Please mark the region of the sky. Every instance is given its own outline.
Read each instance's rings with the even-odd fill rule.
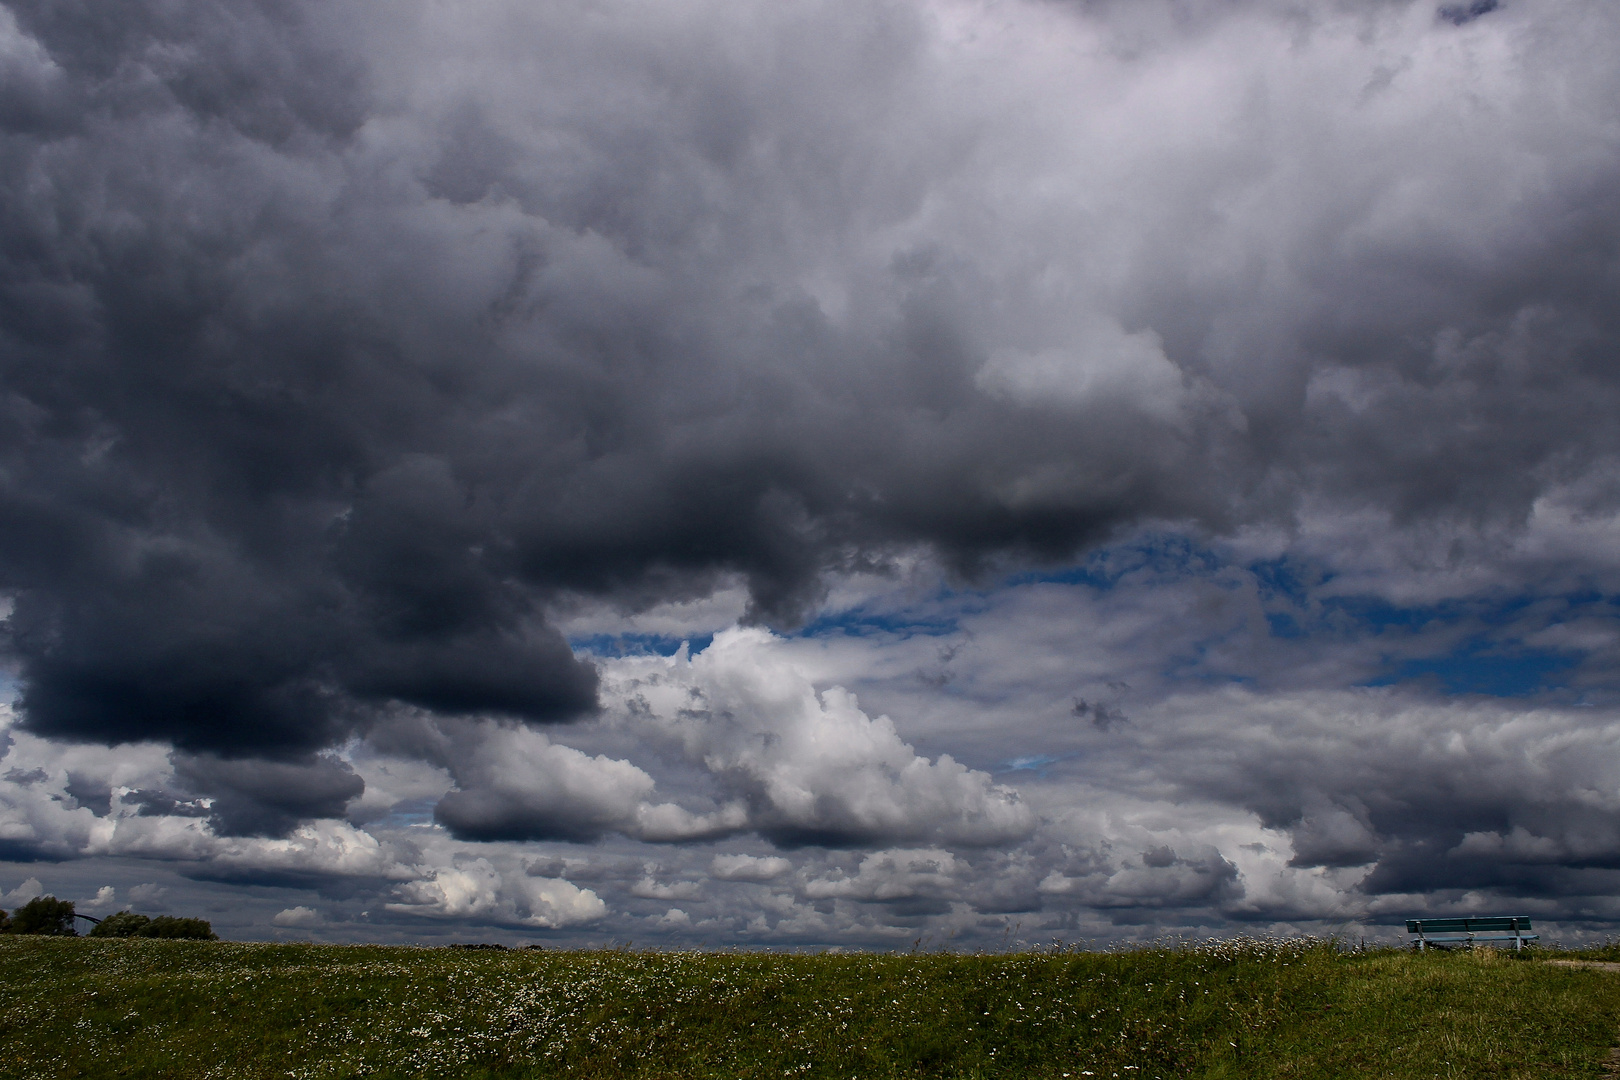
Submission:
[[[1415,915],[1532,915],[1549,940],[1601,940],[1620,923],[1620,5],[1595,0],[269,0],[7,0],[0,27],[0,908],[49,892],[89,912],[200,915],[231,939],[827,949],[981,948],[1300,932],[1393,940]]]

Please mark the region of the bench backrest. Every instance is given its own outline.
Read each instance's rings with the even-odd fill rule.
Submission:
[[[1471,917],[1410,920],[1406,923],[1408,932],[1414,934],[1470,933],[1493,932],[1525,932],[1533,928],[1529,917]]]

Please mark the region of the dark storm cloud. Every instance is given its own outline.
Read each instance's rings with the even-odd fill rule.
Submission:
[[[557,261],[532,223],[514,217],[493,290],[456,305],[423,294],[469,290],[445,275],[443,242],[416,233],[436,211],[427,194],[465,201],[483,192],[477,175],[505,160],[472,101],[415,149],[428,174],[399,188],[351,170],[354,130],[380,108],[365,86],[363,57],[346,56],[298,5],[133,7],[113,20],[73,6],[18,6],[21,27],[43,46],[15,61],[77,102],[70,131],[14,129],[5,165],[16,200],[5,224],[5,571],[17,599],[10,640],[24,667],[24,708],[33,731],[77,740],[165,739],[188,751],[294,755],[338,741],[374,703],[558,721],[590,708],[595,682],[537,610],[548,591],[655,588],[721,568],[747,573],[762,615],[789,619],[816,594],[819,572],[888,540],[936,539],[966,557],[1010,544],[1057,555],[1155,499],[1164,478],[1141,474],[1117,452],[1107,493],[1071,492],[1024,509],[954,482],[995,444],[1009,479],[1024,455],[1095,440],[1051,419],[1008,431],[993,408],[956,425],[920,424],[916,449],[884,455],[841,373],[808,388],[770,369],[723,401],[679,401],[692,367],[729,319],[754,323],[755,348],[800,353],[811,368],[855,359],[804,301],[679,315],[675,302],[633,280],[537,283]],[[967,356],[935,302],[920,297],[894,345],[900,381],[878,369],[878,408],[900,420]],[[627,249],[663,242],[650,193],[631,189],[609,204],[580,203],[584,191],[525,191],[525,202],[572,225],[578,247],[600,232]],[[588,160],[591,177],[634,184],[632,161]],[[701,410],[702,429],[684,428],[669,408]],[[520,356],[500,339],[515,326],[526,340]],[[397,260],[403,276],[377,275],[376,261]],[[652,144],[634,152],[673,155],[681,147]],[[614,274],[657,273],[628,263]]]
[[[29,841],[0,840],[0,861],[24,864],[45,861],[51,861],[62,856],[53,856],[45,851],[42,846]]]
[[[175,780],[193,793],[210,798],[209,821],[219,836],[284,836],[300,819],[341,817],[348,802],[362,794],[365,784],[345,762],[326,756],[315,756],[304,762],[228,760],[209,755],[175,755]],[[164,807],[169,814],[181,807]]]
[[[98,816],[105,817],[111,813],[112,792],[110,786],[97,778],[69,773],[63,791],[80,806],[86,807]]]
[[[206,798],[182,798],[169,791],[157,789],[136,789],[124,795],[122,801],[124,805],[135,808],[138,815],[160,817],[174,816],[185,817],[206,817],[210,815],[210,800]]]
[[[1464,5],[1446,5],[1439,8],[1439,16],[1457,26],[1460,26],[1498,9],[1498,0],[1474,0],[1474,2]]]
[[[631,762],[586,754],[551,742],[544,736],[507,727],[468,728],[457,732],[445,758],[459,786],[442,797],[434,809],[434,818],[459,839],[485,841],[514,840],[593,840],[612,830],[632,831],[640,802],[653,792],[653,779]]]
[[[1304,695],[1265,701],[1234,694],[1195,705],[1204,715],[1172,723],[1179,746],[1158,756],[1161,774],[1175,777],[1191,793],[1242,806],[1256,814],[1262,826],[1287,832],[1293,846],[1292,867],[1368,868],[1357,889],[1375,901],[1379,896],[1479,889],[1522,898],[1604,896],[1620,866],[1620,819],[1613,794],[1616,765],[1616,727],[1609,717],[1480,700],[1444,705],[1367,692],[1317,697]]]
[[[1369,512],[1394,532],[1459,531],[1458,559],[1568,490],[1590,514],[1615,509],[1620,167],[1612,126],[1614,11],[1528,2],[1436,21],[1432,5],[1328,5],[1306,20],[1271,4],[1018,7],[1007,31],[952,35],[973,10],[880,4],[582,11],[559,6],[249,3],[12,4],[0,90],[0,586],[16,600],[7,628],[29,731],[70,741],[166,740],[224,832],[264,834],[343,809],[359,781],[315,754],[403,707],[541,723],[579,718],[597,704],[597,671],[574,657],[545,612],[561,596],[589,593],[630,607],[703,595],[730,575],[747,583],[753,620],[793,624],[816,605],[830,576],[885,567],[920,546],[961,574],[1063,558],[1143,520],[1175,520],[1211,530]],[[489,761],[464,770],[438,817],[463,837],[588,836],[631,827],[636,809],[593,778],[583,803],[547,802]],[[1374,842],[1321,815],[1301,831],[1301,858],[1342,864]],[[757,820],[785,843],[826,839],[820,815]],[[1083,63],[1034,50],[1044,18],[1075,38]],[[1097,727],[1123,728],[1117,708],[1083,706]],[[1213,861],[1187,881],[1227,882]],[[1301,799],[1269,816],[1307,821]],[[1476,65],[1447,66],[1466,40]]]

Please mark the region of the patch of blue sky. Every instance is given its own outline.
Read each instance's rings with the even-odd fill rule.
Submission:
[[[1299,639],[1307,636],[1307,632],[1300,620],[1291,612],[1269,612],[1265,616],[1268,624],[1270,636],[1279,639]]]
[[[1191,577],[1208,577],[1232,565],[1215,550],[1184,534],[1168,532],[1138,534],[1127,541],[1097,549],[1080,562],[1064,568],[1022,572],[1007,576],[1000,584],[1004,587],[1042,583],[1084,585],[1103,591],[1111,590],[1130,577],[1163,581]]]
[[[1319,600],[1320,611],[1314,621],[1342,636],[1345,630],[1379,634],[1391,631],[1418,631],[1439,621],[1454,622],[1462,613],[1452,604],[1402,607],[1379,597],[1363,595],[1359,596],[1330,596]]]
[[[1263,605],[1270,636],[1278,640],[1339,642],[1382,639],[1420,645],[1424,636],[1434,635],[1431,657],[1392,659],[1386,682],[1426,677],[1462,693],[1532,693],[1580,663],[1579,654],[1526,652],[1518,640],[1544,627],[1584,616],[1615,617],[1620,611],[1617,601],[1590,589],[1557,594],[1479,595],[1426,604],[1401,604],[1373,594],[1343,594],[1331,589],[1336,576],[1330,565],[1291,555],[1247,562],[1236,560],[1186,534],[1157,531],[1098,549],[1072,566],[1012,574],[979,588],[944,588],[901,609],[877,603],[822,614],[794,634],[801,637],[846,636],[879,638],[940,637],[958,632],[960,620],[985,606],[1000,591],[1040,585],[1078,586],[1102,592],[1126,588],[1149,588],[1191,579],[1237,587],[1251,581]],[[1243,674],[1206,672],[1201,655],[1178,657],[1164,674],[1174,677],[1244,682]]]
[[[1315,604],[1303,619],[1300,611],[1267,613],[1272,635],[1278,638],[1333,638],[1339,640],[1385,640],[1401,655],[1388,658],[1383,673],[1362,685],[1377,686],[1424,682],[1448,694],[1517,697],[1565,690],[1585,657],[1583,651],[1534,648],[1522,644],[1530,635],[1559,623],[1590,616],[1613,618],[1615,611],[1609,600],[1596,593],[1584,591],[1565,595],[1499,595],[1454,599],[1434,604],[1401,606],[1376,597],[1328,597]],[[1427,655],[1412,655],[1428,639],[1433,650]]]
[[[812,637],[841,632],[857,636],[922,634],[939,637],[956,631],[958,616],[978,610],[997,593],[1018,587],[1047,584],[1087,586],[1106,593],[1132,576],[1141,584],[1160,583],[1192,577],[1209,578],[1236,565],[1222,558],[1216,550],[1200,544],[1184,534],[1165,532],[1138,535],[1126,542],[1098,549],[1077,563],[1061,567],[1019,571],[978,586],[943,587],[905,608],[880,610],[871,604],[823,613],[796,631],[794,636]]]
[[[1434,683],[1446,693],[1521,696],[1562,690],[1584,657],[1578,652],[1527,648],[1521,639],[1549,625],[1586,616],[1616,617],[1616,602],[1591,589],[1557,594],[1478,595],[1428,604],[1403,605],[1375,595],[1319,595],[1335,576],[1329,567],[1290,556],[1238,564],[1184,536],[1152,534],[1098,552],[1079,565],[1064,571],[1022,574],[1008,579],[1008,586],[1042,583],[1076,584],[1104,590],[1130,586],[1148,586],[1191,577],[1218,580],[1234,570],[1251,575],[1265,608],[1269,635],[1275,639],[1348,641],[1384,638],[1419,644],[1426,635],[1436,635],[1432,655],[1391,658],[1386,672],[1363,685],[1385,685],[1416,681]],[[1195,646],[1192,653],[1171,658],[1163,674],[1177,681],[1249,682],[1244,673],[1206,669],[1207,642]]]
[[[695,654],[707,648],[714,638],[712,634],[677,636],[635,633],[620,634],[601,634],[569,639],[569,645],[577,653],[584,653],[603,658],[617,658],[629,656],[673,656],[684,643],[688,644],[690,653]]]
[[[877,610],[863,606],[823,614],[812,620],[791,635],[804,638],[836,636],[865,637],[945,637],[959,631],[959,617],[976,599],[976,594],[944,592],[935,596],[930,602],[899,610]]]
[[[432,825],[434,808],[438,801],[436,797],[406,800],[394,805],[380,822],[385,827],[404,828]]]
[[[1347,624],[1355,630],[1379,635],[1393,631],[1416,632],[1435,628],[1473,624],[1485,631],[1506,630],[1528,625],[1536,628],[1585,616],[1615,617],[1619,613],[1609,599],[1596,592],[1584,591],[1556,594],[1513,594],[1454,599],[1430,605],[1399,606],[1376,597],[1328,597],[1320,600],[1321,622],[1343,629]]]
[[[1399,662],[1392,671],[1364,685],[1382,686],[1416,682],[1434,684],[1446,694],[1521,697],[1545,693],[1568,688],[1568,679],[1563,679],[1581,662],[1579,655],[1542,650],[1520,649],[1505,651],[1494,648],[1488,642],[1472,641],[1464,647],[1442,656],[1410,659]]]
[[[1311,602],[1313,590],[1331,581],[1334,575],[1328,568],[1314,562],[1289,556],[1251,562],[1244,567],[1254,578],[1263,599],[1270,601],[1282,601],[1303,607]]]
[[[1586,610],[1616,615],[1615,601],[1592,589],[1554,594],[1483,595],[1430,604],[1402,605],[1373,594],[1321,594],[1338,577],[1330,565],[1290,555],[1242,563],[1223,556],[1219,550],[1180,533],[1152,533],[1096,551],[1080,564],[1060,570],[1019,574],[1006,578],[1005,586],[1040,583],[1081,584],[1106,591],[1125,585],[1153,585],[1191,578],[1238,581],[1231,572],[1249,575],[1267,609],[1274,636],[1292,638],[1326,635],[1336,637],[1416,631],[1475,621],[1486,627],[1507,627],[1546,607],[1570,618]]]

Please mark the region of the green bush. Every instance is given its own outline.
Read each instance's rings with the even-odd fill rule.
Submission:
[[[9,915],[2,909],[0,909],[0,933],[6,933],[11,931],[11,921]]]
[[[153,918],[126,910],[105,918],[88,933],[90,937],[191,939],[202,940],[218,940],[208,921],[197,918],[183,918],[164,916]]]
[[[87,936],[94,937],[130,937],[141,936],[145,929],[152,921],[149,917],[124,910],[105,918],[90,931]]]
[[[61,900],[53,896],[42,896],[31,900],[16,911],[11,920],[11,932],[17,934],[60,936],[78,936],[73,924],[74,914],[74,902]]]
[[[181,918],[166,916],[160,916],[153,919],[139,930],[138,936],[152,938],[218,940],[208,921],[198,918]]]

